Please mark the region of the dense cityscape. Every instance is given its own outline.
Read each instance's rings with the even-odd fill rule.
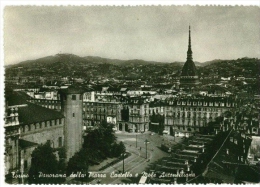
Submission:
[[[59,54],[8,66],[5,71],[5,169],[6,183],[19,184],[168,184],[228,183],[233,184],[259,183],[260,175],[259,169],[260,163],[260,107],[259,72],[260,60],[256,58],[242,58],[234,60],[215,60],[203,63],[193,61],[191,31],[189,27],[187,59],[185,63],[179,62],[166,63],[137,60],[116,60],[97,57],[81,57],[71,54]]]

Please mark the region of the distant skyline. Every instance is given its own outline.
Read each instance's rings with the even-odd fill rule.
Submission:
[[[69,53],[81,56],[98,56],[106,58],[127,60],[130,59],[138,59],[163,62],[186,61],[188,45],[188,30],[190,24],[191,26],[191,41],[194,61],[203,62],[218,59],[235,59],[245,57],[256,58],[260,58],[260,37],[259,20],[260,14],[259,7],[255,6],[153,6],[115,7],[73,6],[7,6],[4,10],[4,43],[5,65],[15,64],[22,61],[35,59],[60,53]]]

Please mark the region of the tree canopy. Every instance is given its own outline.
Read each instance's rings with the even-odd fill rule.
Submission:
[[[65,179],[61,177],[41,177],[40,173],[41,174],[45,174],[47,176],[56,175],[54,174],[59,174],[60,169],[59,166],[59,162],[57,159],[56,155],[54,154],[55,150],[50,146],[50,142],[47,142],[46,144],[40,145],[33,151],[31,157],[32,155],[31,166],[29,172],[29,177],[28,182],[31,184],[58,184],[60,183]]]
[[[117,139],[114,132],[113,128],[113,124],[110,124],[105,121],[103,121],[98,128],[92,130],[88,132],[87,136],[84,139],[83,149],[88,153],[87,158],[89,162],[89,164],[94,164],[98,163],[108,157],[118,157],[121,153],[125,151],[125,147],[123,143],[121,142],[118,144],[116,141]]]
[[[84,149],[81,149],[79,152],[75,153],[75,155],[71,158],[70,159],[67,166],[67,176],[70,176],[72,174],[77,174],[79,171],[81,176],[79,179],[87,179],[88,177],[88,160],[86,158],[87,154]]]

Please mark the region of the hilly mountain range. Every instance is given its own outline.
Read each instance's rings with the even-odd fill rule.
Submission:
[[[57,55],[43,57],[38,59],[30,60],[23,61],[16,64],[6,66],[7,68],[9,67],[26,66],[24,67],[31,66],[35,66],[33,65],[39,66],[44,63],[46,65],[58,62],[70,63],[69,62],[77,63],[81,64],[82,63],[94,63],[99,64],[106,63],[114,65],[122,66],[123,65],[144,65],[159,64],[157,63],[164,64],[170,64],[166,62],[151,61],[147,61],[138,59],[126,60],[114,59],[104,58],[96,56],[90,56],[82,57],[72,54],[55,54]],[[205,64],[204,63],[196,62],[194,63],[198,66],[202,66]],[[185,62],[177,62],[175,61],[170,63],[177,63],[182,64]],[[207,62],[206,63],[210,63],[211,61]]]
[[[22,75],[29,76],[61,76],[92,77],[100,76],[110,78],[123,78],[138,79],[136,78],[148,79],[157,77],[166,77],[175,76],[179,74],[183,66],[184,62],[174,62],[170,63],[150,61],[146,61],[137,59],[129,60],[125,60],[111,59],[93,56],[80,57],[72,54],[59,54],[52,56],[47,56],[39,59],[23,61],[17,64],[6,66],[6,76],[16,76],[18,66],[22,72]],[[251,76],[255,77],[259,76],[260,68],[260,60],[255,58],[240,58],[242,59],[230,60],[221,60],[219,59],[203,63],[195,62],[197,68],[200,75],[209,76],[215,75],[227,77],[228,76]]]

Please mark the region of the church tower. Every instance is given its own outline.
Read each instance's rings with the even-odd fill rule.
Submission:
[[[77,152],[81,149],[83,140],[82,132],[83,130],[83,119],[82,112],[83,104],[82,93],[79,88],[78,90],[76,87],[71,86],[61,92],[61,104],[63,115],[65,116],[64,131],[64,143],[66,154],[66,159],[67,161]]]
[[[191,90],[199,84],[198,77],[198,75],[196,67],[193,61],[192,55],[191,42],[191,34],[190,25],[189,28],[189,37],[188,44],[187,59],[182,69],[180,79],[180,87],[184,89],[185,90]]]

